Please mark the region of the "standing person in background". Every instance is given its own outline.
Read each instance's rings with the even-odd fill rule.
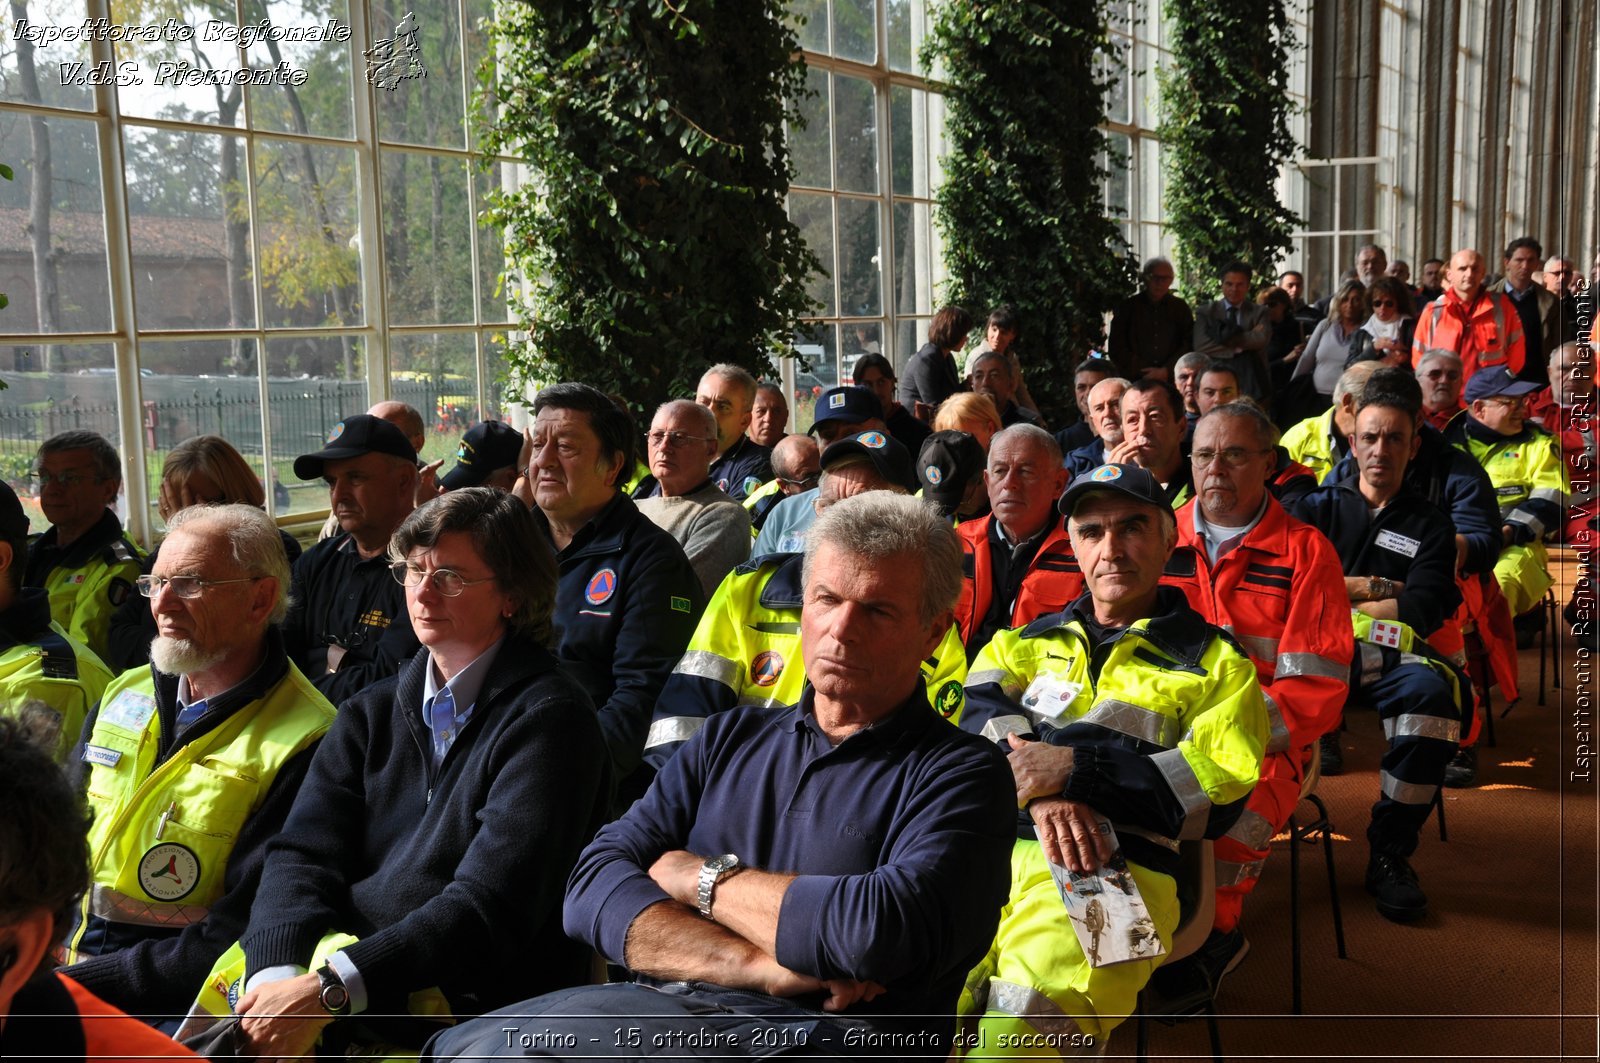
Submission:
[[[1423,264],[1419,278],[1419,284],[1414,293],[1414,303],[1419,310],[1443,295],[1444,291],[1442,283],[1445,264],[1443,260],[1436,258],[1430,258]]]
[[[1196,312],[1193,334],[1193,349],[1215,360],[1233,359],[1243,393],[1261,401],[1265,401],[1268,377],[1264,357],[1269,335],[1269,325],[1265,308],[1248,301],[1252,270],[1247,263],[1236,261],[1226,266],[1220,273],[1222,297]]]
[[[913,415],[925,422],[931,421],[935,408],[947,398],[962,389],[961,376],[953,354],[964,346],[973,324],[967,311],[957,306],[946,306],[937,312],[929,327],[928,340],[907,364],[899,385],[898,398],[901,404],[912,411]]]
[[[1556,311],[1558,315],[1557,338],[1560,343],[1572,342],[1578,338],[1579,316],[1578,300],[1573,280],[1576,275],[1574,261],[1563,257],[1553,256],[1546,260],[1540,279],[1544,288],[1557,299]]]
[[[1557,296],[1533,281],[1534,273],[1544,261],[1542,245],[1530,235],[1510,241],[1506,249],[1500,283],[1489,286],[1491,290],[1504,293],[1520,319],[1525,348],[1525,360],[1517,376],[1543,387],[1547,355],[1561,342],[1559,304]]]
[[[1367,289],[1357,281],[1348,281],[1341,286],[1331,303],[1328,317],[1318,324],[1307,341],[1304,352],[1296,364],[1293,377],[1311,376],[1313,389],[1325,405],[1331,404],[1333,389],[1345,367],[1352,337],[1368,318]]]
[[[1005,356],[1010,364],[1016,384],[1016,402],[1025,407],[1037,409],[1028,392],[1016,346],[1020,333],[1020,318],[1011,304],[1003,304],[989,313],[985,329],[985,339],[967,360],[965,376],[969,377],[976,358],[982,354],[991,351]]]
[[[1131,379],[1152,375],[1168,380],[1173,362],[1189,349],[1194,331],[1193,315],[1188,303],[1171,291],[1176,276],[1172,263],[1164,257],[1153,257],[1145,261],[1141,275],[1143,288],[1116,307],[1111,323],[1107,353],[1121,376]]]
[[[1485,265],[1482,255],[1470,248],[1457,251],[1452,257],[1447,272],[1448,290],[1420,313],[1413,343],[1412,363],[1415,367],[1430,348],[1449,350],[1461,357],[1464,378],[1469,380],[1482,366],[1505,365],[1515,374],[1520,374],[1526,358],[1526,345],[1520,315],[1504,292],[1484,288]]]
[[[1415,325],[1409,289],[1396,277],[1384,277],[1377,280],[1367,291],[1372,314],[1351,337],[1346,361],[1376,359],[1387,365],[1404,365],[1409,363]]]

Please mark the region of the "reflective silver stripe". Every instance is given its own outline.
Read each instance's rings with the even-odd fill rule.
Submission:
[[[1545,525],[1539,518],[1520,506],[1505,517],[1505,522],[1523,524],[1531,529],[1536,539],[1542,537],[1545,531]]]
[[[1107,698],[1096,703],[1088,713],[1081,717],[1079,722],[1091,723],[1128,736],[1168,748],[1175,744],[1178,721],[1153,710],[1123,700]]]
[[[91,914],[109,921],[155,927],[181,927],[200,922],[210,913],[207,906],[166,903],[128,896],[102,884],[95,884],[91,889],[90,908]]]
[[[1374,644],[1362,640],[1357,643],[1360,659],[1360,682],[1364,685],[1375,681],[1382,676],[1383,664],[1381,648]]]
[[[1249,849],[1258,851],[1267,848],[1275,832],[1274,825],[1257,811],[1246,809],[1231,829],[1227,832],[1226,836],[1239,842]]]
[[[1460,724],[1456,720],[1421,714],[1402,714],[1382,722],[1386,738],[1392,740],[1398,737],[1418,737],[1439,740],[1458,745],[1460,739]]]
[[[1411,783],[1399,780],[1387,771],[1380,771],[1381,788],[1384,795],[1397,802],[1414,805],[1430,805],[1434,799],[1438,787],[1432,785]]]
[[[1217,888],[1234,887],[1259,878],[1264,867],[1265,860],[1255,860],[1244,863],[1233,863],[1218,859],[1214,862]]]
[[[1271,753],[1288,751],[1290,741],[1290,733],[1276,702],[1268,692],[1263,691],[1263,699],[1266,705],[1270,728],[1268,743],[1264,752]]]
[[[1014,701],[1018,699],[1024,690],[1013,682],[1007,682],[1008,673],[1001,669],[986,669],[981,671],[969,672],[964,685],[967,691],[985,684],[994,684],[998,686],[1006,697]]]
[[[1032,730],[1032,724],[1027,717],[1015,715],[1008,715],[995,717],[986,722],[981,732],[981,736],[986,739],[997,742],[1011,734],[1022,734]]]
[[[1204,836],[1211,808],[1211,803],[1193,770],[1179,749],[1170,749],[1152,756],[1151,760],[1158,768],[1185,812],[1183,823],[1178,836],[1179,840],[1198,840]]]
[[[1558,489],[1542,488],[1536,488],[1531,492],[1530,500],[1536,500],[1552,502],[1558,506],[1564,506],[1566,501],[1566,493]]]
[[[1057,1004],[1037,989],[996,978],[990,978],[989,1010],[1001,1012],[1023,1020],[1040,1032],[1061,1035],[1081,1032],[1076,1022]]]
[[[1142,828],[1118,823],[1113,826],[1119,836],[1136,836],[1170,851],[1176,854],[1181,850],[1177,840]]]
[[[1314,653],[1292,652],[1279,654],[1275,676],[1280,679],[1295,676],[1315,676],[1343,680],[1347,679],[1349,672],[1348,667],[1326,657]]]
[[[672,717],[653,721],[648,731],[644,748],[648,750],[656,747],[688,741],[706,722],[705,717]]]
[[[1509,338],[1506,333],[1504,309],[1501,298],[1506,298],[1503,294],[1503,286],[1501,291],[1492,294],[1500,297],[1492,299],[1492,305],[1496,334],[1500,346],[1494,350],[1508,360],[1509,354]],[[1470,320],[1465,326],[1470,329]]]
[[[1253,657],[1263,662],[1270,668],[1278,653],[1279,640],[1268,637],[1240,634],[1231,623],[1221,626]]]
[[[742,664],[718,654],[701,650],[691,650],[684,653],[674,670],[674,674],[683,674],[715,681],[737,691],[741,685]]]

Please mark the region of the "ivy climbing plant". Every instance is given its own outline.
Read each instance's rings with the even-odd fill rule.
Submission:
[[[779,0],[543,0],[496,5],[490,55],[480,73],[480,143],[485,155],[506,154],[526,160],[531,178],[514,191],[491,193],[485,220],[506,233],[508,267],[501,281],[522,289],[514,301],[525,338],[506,353],[514,375],[533,381],[577,380],[623,396],[641,414],[668,397],[690,395],[705,366],[727,360],[760,374],[775,355],[791,352],[796,323],[813,307],[804,285],[821,267],[784,211],[791,170],[783,124],[800,120],[794,106],[804,91],[804,64]]]
[[[1218,270],[1235,260],[1251,263],[1258,277],[1271,276],[1274,265],[1291,246],[1291,231],[1301,220],[1281,203],[1277,189],[1280,165],[1297,150],[1287,122],[1293,106],[1288,94],[1288,59],[1297,42],[1287,17],[1286,0],[1240,0],[1236,3],[1198,4],[1183,0],[1164,0],[1172,62],[1158,73],[1162,113],[1159,134],[1163,142],[1166,174],[1166,223],[1176,240],[1178,286],[1191,301],[1208,299],[1219,289]]]
[[[1030,391],[1049,421],[1064,424],[1074,401],[1071,365],[1103,342],[1103,315],[1132,290],[1134,265],[1116,222],[1105,214],[1102,189],[1107,173],[1107,139],[1102,130],[1106,95],[1121,59],[1105,31],[1104,0],[969,0],[939,5],[923,62],[943,66],[948,150],[934,215],[944,240],[949,280],[944,297],[980,316],[1003,302],[1017,308],[1022,324],[1021,350]]]

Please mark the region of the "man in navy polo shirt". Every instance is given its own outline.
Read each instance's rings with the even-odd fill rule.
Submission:
[[[591,842],[569,882],[564,914],[567,933],[632,969],[638,981],[560,991],[466,1023],[436,1037],[429,1058],[560,1057],[568,1044],[574,1057],[625,1059],[766,1054],[776,1046],[836,1058],[941,1058],[950,1050],[954,1007],[967,971],[988,949],[1007,890],[1015,794],[1005,760],[993,744],[950,727],[928,704],[918,668],[947,632],[960,583],[960,550],[950,526],[919,501],[883,491],[842,500],[819,518],[807,545],[800,635],[808,683],[796,705],[716,713],[664,768],[645,798]]]

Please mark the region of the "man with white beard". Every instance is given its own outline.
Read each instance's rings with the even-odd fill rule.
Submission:
[[[132,669],[111,682],[86,723],[77,757],[93,818],[88,837],[93,883],[77,909],[68,943],[68,974],[98,996],[171,1032],[185,1012],[217,959],[242,934],[259,882],[268,841],[279,833],[315,750],[334,717],[334,709],[286,655],[278,627],[288,607],[289,567],[275,524],[259,508],[237,505],[191,507],[175,514],[152,572],[136,581],[155,615],[158,633],[150,648],[151,666]]]

